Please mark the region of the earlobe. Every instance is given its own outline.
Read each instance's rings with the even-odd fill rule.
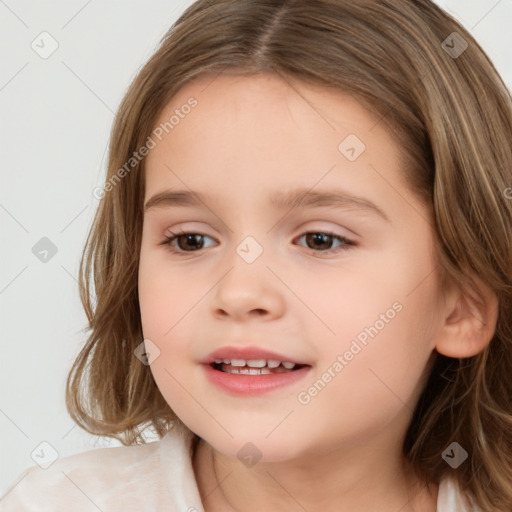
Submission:
[[[478,281],[478,289],[464,292],[459,288],[446,303],[445,320],[438,333],[435,348],[442,355],[454,358],[466,358],[474,356],[483,351],[490,342],[496,330],[499,303],[496,294],[489,287]]]

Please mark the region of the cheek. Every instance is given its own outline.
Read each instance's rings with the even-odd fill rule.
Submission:
[[[315,286],[303,282],[302,292],[308,299],[308,306],[323,321],[307,322],[311,328],[305,339],[314,340],[320,360],[314,376],[303,388],[306,393],[302,403],[310,401],[310,414],[322,416],[324,410],[343,415],[349,413],[354,421],[362,425],[370,420],[368,413],[381,420],[392,417],[404,408],[412,412],[422,388],[434,346],[433,342],[438,319],[435,314],[437,283],[431,262],[420,258],[405,246],[405,250],[382,254],[378,261],[357,270],[352,269],[335,280],[319,276]]]
[[[179,404],[183,397],[183,389],[178,382],[185,383],[193,366],[194,339],[202,337],[199,331],[201,323],[197,321],[198,317],[204,317],[205,296],[210,288],[209,279],[205,279],[178,265],[170,266],[164,251],[156,250],[146,252],[142,250],[140,259],[138,281],[138,290],[141,319],[144,338],[152,341],[158,348],[159,354],[150,367],[156,382],[164,397],[173,409],[181,410]]]
[[[345,313],[346,322],[339,321],[337,325],[338,337],[326,336],[322,356],[313,376],[301,386],[300,393],[297,397],[293,426],[308,425],[313,431],[321,426],[343,439],[364,443],[379,432],[389,431],[388,427],[394,423],[398,430],[409,422],[425,382],[427,364],[431,353],[426,342],[417,334],[418,322],[411,303],[404,300],[403,308],[382,308],[366,302],[366,313],[358,309],[358,317],[363,323],[351,319],[349,309]],[[389,323],[379,318],[381,312]]]
[[[156,249],[142,249],[141,254],[138,275],[138,293],[141,318],[144,336],[150,338],[154,337],[164,339],[168,337],[173,331],[169,332],[187,313],[200,297],[201,285],[200,280],[196,279],[186,270],[176,265],[171,267],[164,248]]]

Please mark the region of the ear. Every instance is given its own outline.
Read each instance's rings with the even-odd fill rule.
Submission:
[[[435,348],[442,355],[454,358],[465,358],[474,356],[483,351],[490,342],[495,332],[498,315],[498,299],[495,293],[479,279],[474,279],[475,289],[463,291],[458,285],[452,284],[446,294],[445,307],[443,314],[445,319],[438,332]]]

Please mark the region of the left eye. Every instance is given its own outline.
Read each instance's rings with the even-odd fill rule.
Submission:
[[[355,245],[355,243],[343,236],[337,235],[335,233],[327,232],[306,232],[298,238],[299,240],[305,236],[308,244],[312,243],[322,246],[328,245],[332,245],[332,239],[336,239],[342,243],[337,247],[342,247],[351,246]],[[325,254],[333,252],[333,249],[330,247],[325,250],[319,251]],[[322,247],[316,247],[322,250]]]
[[[182,232],[172,233],[172,236],[167,236],[159,245],[166,245],[174,253],[182,255],[188,252],[196,252],[201,249],[200,245],[204,238],[212,238],[198,233],[180,231]],[[350,246],[354,246],[357,244],[343,236],[338,235],[334,233],[320,231],[318,232],[307,232],[298,237],[296,241],[306,237],[306,243],[316,245],[315,252],[320,252],[324,255],[335,251],[331,247],[334,238],[341,243],[338,247],[345,247],[341,250],[346,250]],[[174,244],[175,240],[178,245],[178,250]]]

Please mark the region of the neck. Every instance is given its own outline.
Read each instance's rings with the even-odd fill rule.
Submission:
[[[346,512],[356,510],[360,512],[436,512],[437,486],[433,484],[427,485],[419,481],[400,455],[400,450],[392,455],[387,449],[376,455],[374,447],[369,444],[348,449],[344,446],[334,449],[330,447],[313,458],[309,456],[281,462],[260,462],[249,468],[237,460],[225,456],[200,439],[193,459],[194,470],[205,512],[254,512],[264,510],[306,510],[310,512]]]

